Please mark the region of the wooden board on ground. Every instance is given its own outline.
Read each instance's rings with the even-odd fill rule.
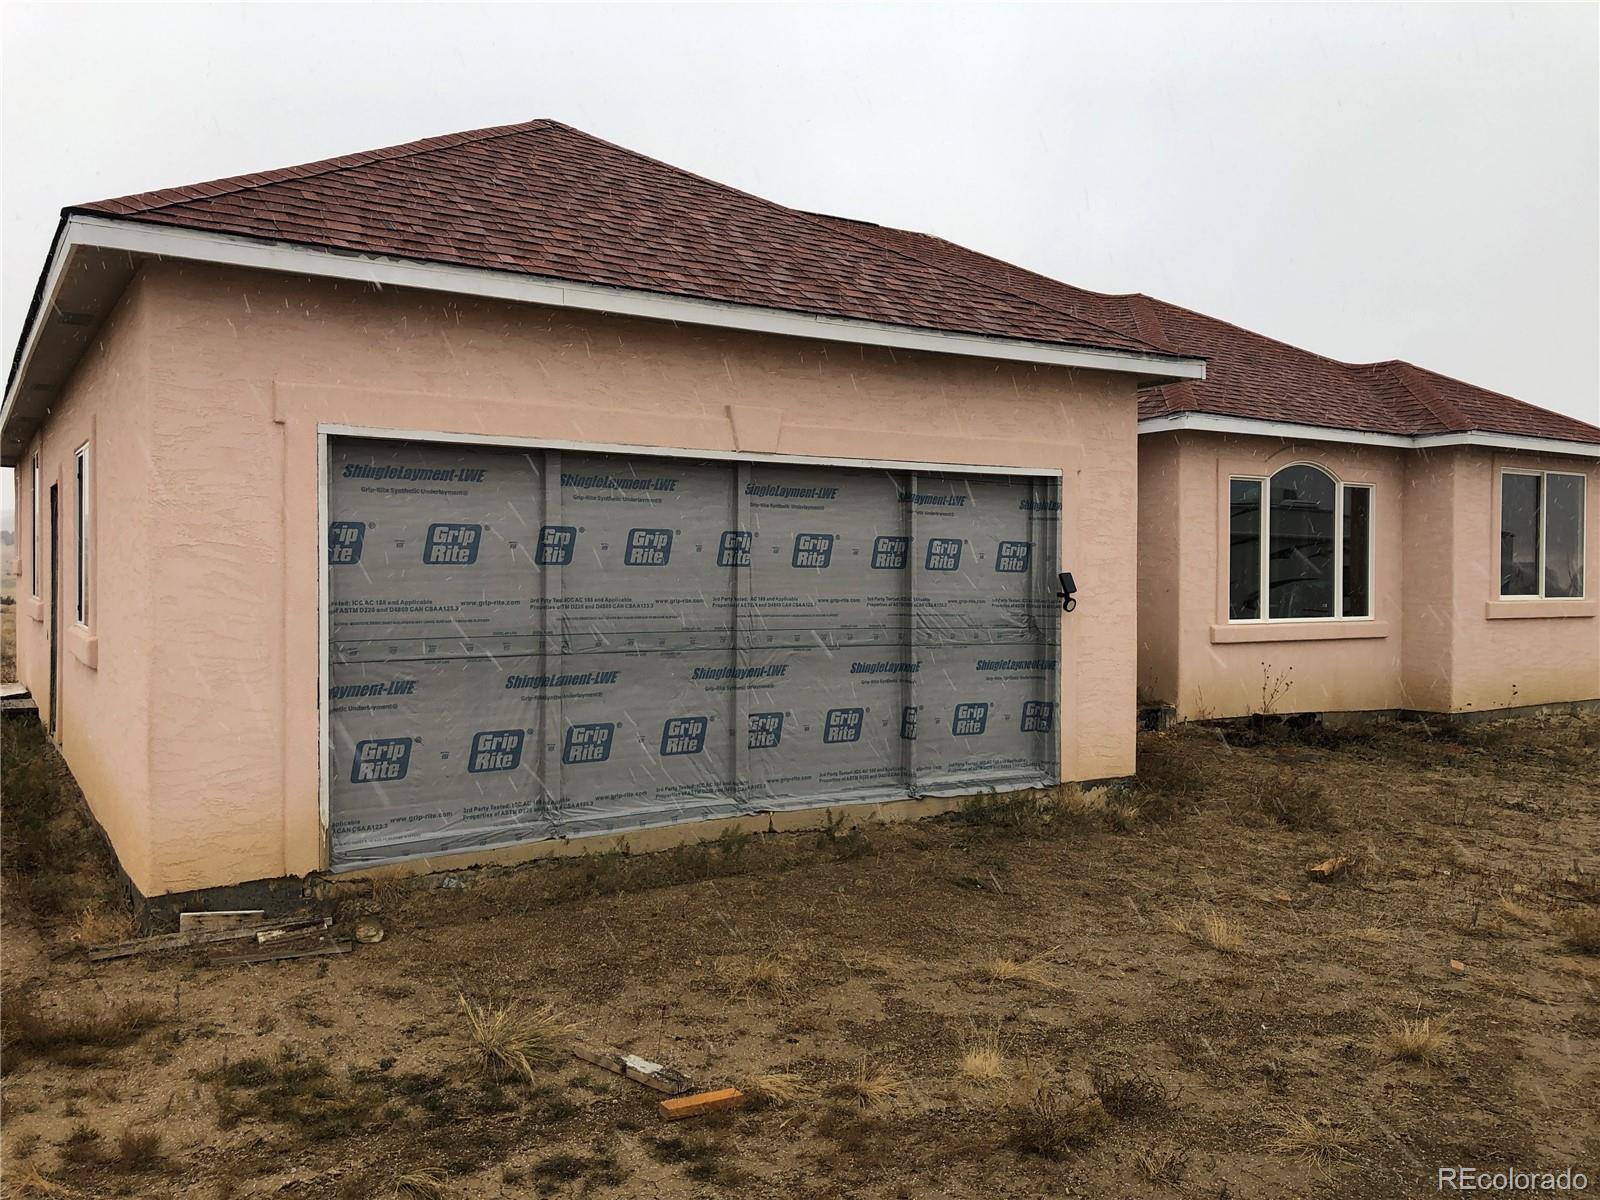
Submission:
[[[222,911],[205,911],[183,912],[179,914],[179,933],[259,927],[266,919],[264,910],[226,910]]]
[[[745,1098],[740,1089],[729,1087],[721,1089],[663,1100],[657,1105],[661,1115],[668,1120],[679,1120],[742,1105]]]
[[[215,966],[236,965],[246,965],[311,957],[318,957],[351,953],[354,948],[354,942],[337,940],[309,945],[297,943],[281,946],[277,945],[234,953],[216,954],[207,960],[207,965]]]
[[[691,1080],[680,1072],[634,1055],[600,1051],[579,1047],[572,1050],[576,1057],[611,1072],[625,1077],[669,1095],[678,1095],[691,1087]]]
[[[259,931],[314,926],[325,927],[329,919],[319,916],[305,916],[280,919],[242,928],[168,934],[90,947],[86,955],[93,962],[142,954],[187,949],[192,947],[248,938],[254,939]]]

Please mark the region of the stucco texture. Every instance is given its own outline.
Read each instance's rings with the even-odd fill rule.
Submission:
[[[63,748],[137,886],[148,895],[314,871],[324,867],[319,768],[319,425],[637,446],[1060,469],[1063,473],[1062,566],[1077,575],[1080,605],[1062,624],[1062,765],[1066,779],[1118,777],[1133,772],[1135,684],[1136,396],[1130,376],[825,343],[166,262],[144,266],[117,319],[136,322],[137,338],[104,340],[101,372],[123,373],[125,395],[97,385],[94,362],[80,367],[46,442],[67,447],[66,419],[91,403],[127,437],[104,478],[98,578],[106,603],[97,680],[64,679]],[[117,729],[113,775],[81,751],[97,726]],[[41,679],[42,638],[36,625],[18,655],[30,685]]]
[[[1145,436],[1140,442],[1140,689],[1143,699],[1173,704],[1183,719],[1276,713],[1410,710],[1452,713],[1600,699],[1600,629],[1594,572],[1600,565],[1600,472],[1593,460],[1462,448],[1425,451],[1188,432]],[[1297,461],[1315,464],[1342,481],[1373,487],[1373,610],[1369,620],[1230,623],[1227,602],[1227,488],[1230,475],[1265,476]],[[1499,601],[1499,472],[1512,467],[1576,472],[1586,475],[1587,598],[1580,601]]]

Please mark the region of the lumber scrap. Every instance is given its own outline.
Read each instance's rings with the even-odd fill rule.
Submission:
[[[298,942],[230,953],[214,954],[206,961],[209,966],[247,965],[304,958],[346,954],[354,951],[354,942],[346,940],[336,940],[309,945]]]
[[[573,1054],[581,1060],[669,1095],[678,1095],[688,1090],[692,1081],[680,1072],[634,1055],[592,1050],[584,1047],[573,1048]]]
[[[89,947],[86,954],[90,960],[99,961],[143,954],[187,949],[192,947],[248,938],[253,939],[263,930],[286,929],[315,925],[324,926],[328,919],[320,916],[305,916],[280,919],[240,928],[166,934]]]
[[[265,910],[223,910],[219,911],[192,911],[179,913],[179,933],[242,928],[247,926],[258,927],[266,920]]]
[[[258,944],[264,945],[293,940],[303,940],[307,938],[321,936],[324,930],[332,926],[332,917],[327,917],[316,923],[304,926],[284,929],[255,929],[255,939]]]
[[[666,1120],[679,1120],[742,1105],[746,1097],[738,1088],[728,1087],[720,1089],[662,1100],[657,1106],[661,1114]]]

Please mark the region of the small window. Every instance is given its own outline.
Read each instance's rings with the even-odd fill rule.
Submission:
[[[75,506],[76,620],[79,625],[87,625],[89,616],[89,585],[91,521],[90,502],[91,489],[89,473],[90,469],[89,448],[87,444],[76,451],[75,491]]]
[[[1234,621],[1362,618],[1371,617],[1372,490],[1369,486],[1341,484],[1326,472],[1311,464],[1292,464],[1267,479],[1236,478],[1230,480],[1229,619]]]
[[[1500,593],[1503,598],[1581,599],[1585,594],[1585,476],[1570,473],[1509,471],[1501,475]]]
[[[40,507],[40,461],[38,452],[34,452],[31,460],[32,512],[30,546],[30,579],[33,597],[37,599],[41,596],[39,581]]]

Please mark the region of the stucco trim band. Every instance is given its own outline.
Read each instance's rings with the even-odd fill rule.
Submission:
[[[1600,600],[1510,600],[1486,602],[1485,619],[1593,618],[1600,614]]]
[[[1320,619],[1306,622],[1272,622],[1211,625],[1210,641],[1215,644],[1314,641],[1351,639],[1377,639],[1389,636],[1390,622],[1360,619],[1346,621]]]

